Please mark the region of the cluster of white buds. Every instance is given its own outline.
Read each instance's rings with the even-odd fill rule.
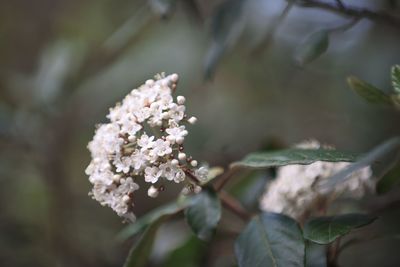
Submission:
[[[371,192],[375,186],[374,178],[372,180],[372,172],[369,166],[354,172],[347,180],[328,189],[319,186],[323,181],[347,167],[351,163],[345,162],[328,162],[318,161],[308,165],[289,165],[278,168],[277,172],[277,176],[272,182],[267,185],[266,191],[260,200],[260,207],[262,210],[285,214],[301,221],[318,210],[322,210],[326,209],[328,203],[341,196],[346,196],[352,198],[362,198],[367,192]],[[308,141],[297,145],[298,148],[309,149],[316,149],[321,148],[321,145],[316,141]],[[326,150],[333,147],[323,146]]]
[[[111,207],[120,216],[132,221],[136,218],[132,212],[133,202],[133,192],[139,188],[137,181],[141,179],[152,184],[148,189],[148,195],[153,198],[158,196],[159,192],[164,190],[164,181],[184,182],[186,187],[195,185],[193,178],[197,177],[200,182],[207,179],[208,168],[204,167],[197,168],[198,162],[185,153],[183,144],[188,132],[184,124],[193,124],[198,120],[194,117],[187,117],[185,110],[185,97],[178,96],[175,103],[172,93],[175,91],[178,80],[178,74],[167,75],[161,74],[148,81],[137,89],[132,90],[121,102],[111,109],[107,117],[111,122],[98,125],[93,140],[87,145],[91,153],[92,160],[86,170],[90,182],[94,185],[90,194],[103,205]]]

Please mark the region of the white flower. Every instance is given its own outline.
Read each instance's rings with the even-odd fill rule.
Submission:
[[[318,186],[320,182],[332,176],[347,167],[350,163],[346,162],[326,162],[318,161],[308,165],[289,165],[278,168],[277,172],[277,176],[267,187],[266,191],[260,200],[260,206],[262,210],[286,214],[298,220],[304,220],[305,216],[309,215],[326,202],[331,201],[340,196],[346,195],[353,198],[359,198],[363,196],[374,187],[374,183],[371,177],[372,173],[370,168],[367,167],[353,173],[349,179],[327,190]],[[318,142],[312,141],[309,145],[302,143],[298,147],[305,149],[316,149],[322,147]]]
[[[147,164],[147,160],[146,155],[143,151],[139,150],[135,150],[133,154],[131,156],[131,160],[133,164],[133,168],[136,170],[140,170],[144,168]]]
[[[177,183],[179,183],[185,180],[186,176],[186,175],[182,169],[178,169],[176,173],[175,174],[174,181]]]
[[[168,180],[174,180],[178,169],[177,168],[176,166],[172,165],[170,161],[166,163],[160,165],[160,169],[162,172],[162,176],[164,177]]]
[[[128,173],[131,166],[132,162],[130,157],[118,157],[113,161],[114,165],[116,168],[116,172],[119,173],[119,172]]]
[[[172,143],[178,142],[176,143],[182,143],[178,141],[183,141],[185,136],[189,133],[187,132],[189,131],[185,130],[185,126],[181,125],[183,126],[168,128],[166,130],[167,134],[168,132],[167,140],[168,140]]]
[[[157,139],[154,143],[152,153],[161,157],[168,154],[172,153],[172,150],[171,145],[169,141],[165,141],[161,139]]]
[[[143,149],[141,150],[146,150],[152,148],[154,144],[154,136],[152,136],[150,137],[145,134],[144,133],[138,141],[137,139],[137,144]]]
[[[183,119],[185,112],[185,106],[183,105],[178,105],[174,103],[173,103],[169,105],[170,111],[169,110],[169,115],[170,119],[174,122],[179,122]]]
[[[149,80],[143,85],[133,90],[119,103],[109,110],[107,117],[110,121],[97,127],[93,140],[89,142],[88,147],[91,153],[92,159],[85,171],[94,187],[89,194],[104,206],[109,206],[120,216],[130,220],[136,219],[133,213],[134,192],[140,188],[135,181],[140,180],[153,184],[160,180],[180,182],[194,186],[192,181],[187,179],[184,170],[188,170],[201,176],[202,170],[196,168],[195,160],[191,160],[191,165],[186,160],[186,155],[183,150],[184,137],[189,133],[181,123],[191,123],[190,120],[182,120],[187,117],[185,113],[185,97],[179,96],[176,104],[172,95],[179,76],[175,74],[167,76],[162,74],[157,76],[156,80]],[[151,197],[156,197],[160,187],[151,186],[147,194]]]
[[[145,181],[151,183],[155,183],[157,182],[159,177],[161,176],[162,172],[159,168],[154,166],[155,167],[146,167],[145,170],[144,178],[145,176]]]

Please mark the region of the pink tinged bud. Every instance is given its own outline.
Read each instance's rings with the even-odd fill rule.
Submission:
[[[175,73],[171,75],[171,78],[172,82],[176,83],[179,79],[179,78],[178,74]]]

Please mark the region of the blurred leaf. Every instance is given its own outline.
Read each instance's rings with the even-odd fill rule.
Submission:
[[[153,244],[157,233],[158,228],[159,228],[166,218],[166,215],[158,218],[150,224],[139,240],[132,248],[130,251],[126,261],[123,267],[141,267],[146,266],[149,256],[152,251]]]
[[[305,266],[308,267],[326,267],[327,265],[326,247],[323,245],[316,244],[309,241],[306,241],[306,252],[305,250],[306,256],[306,262]]]
[[[201,267],[201,261],[202,254],[205,248],[205,244],[197,238],[195,236],[191,236],[185,243],[173,251],[165,261],[162,266],[167,267]]]
[[[365,82],[353,76],[349,77],[348,77],[347,81],[350,87],[360,96],[370,103],[377,104],[391,105],[393,104],[391,100],[389,95],[386,94],[381,90],[368,83]]]
[[[334,241],[339,237],[344,235],[348,233],[352,230],[370,224],[377,218],[371,215],[355,214],[344,214],[346,215],[341,215],[326,217],[320,217],[311,219],[307,221],[303,229],[304,233],[304,238],[309,240],[318,244],[328,244]]]
[[[243,206],[248,209],[257,209],[259,203],[260,197],[265,193],[265,187],[269,177],[265,172],[260,173],[258,172],[253,175],[249,175],[244,179],[240,179],[240,183],[239,183],[232,189],[233,191],[237,188],[240,193],[239,195],[239,199]]]
[[[340,171],[328,179],[326,179],[326,182],[321,183],[320,186],[324,188],[328,188],[346,180],[352,173],[363,168],[371,165],[376,162],[383,157],[393,152],[398,154],[400,145],[400,137],[395,137],[391,139],[378,146],[364,156],[358,161],[353,163],[346,168]],[[381,170],[379,174],[375,173],[374,174],[375,177],[382,177],[385,173],[391,169],[391,165],[393,165],[393,161],[386,162],[378,162],[382,165],[387,166]],[[393,157],[393,158],[397,160],[397,157]]]
[[[319,57],[324,53],[325,53],[328,48],[329,44],[329,31],[324,29],[313,33],[306,38],[296,51],[295,56],[296,61],[301,65],[304,65],[313,61]]]
[[[384,194],[388,192],[400,183],[400,164],[397,165],[397,166],[388,173],[381,179],[380,179],[378,183],[377,182],[376,190],[378,194]]]
[[[153,210],[140,218],[135,222],[133,224],[129,225],[122,230],[118,234],[116,238],[119,241],[123,241],[136,234],[142,231],[146,227],[156,221],[161,217],[172,215],[177,213],[185,208],[188,203],[185,201],[181,203],[177,202],[170,203]]]
[[[400,110],[400,94],[393,94],[389,97],[391,97],[392,104],[399,110]]]
[[[392,83],[394,90],[396,94],[400,94],[400,65],[396,65],[392,67],[391,74]]]
[[[296,221],[284,215],[272,213],[262,213],[251,220],[250,222],[239,236],[235,243],[235,253],[238,261],[239,267],[257,267],[280,266],[304,266],[304,256],[305,246],[303,237],[299,226]]]
[[[200,239],[205,240],[209,240],[214,233],[216,227],[219,222],[221,215],[221,205],[218,197],[216,193],[213,189],[209,188],[203,188],[202,192],[196,195],[192,198],[191,202],[185,211],[186,220],[193,231]]]
[[[169,16],[172,12],[176,4],[176,0],[151,0],[147,2],[149,2],[150,6],[154,13],[155,13],[163,18],[165,18]]]
[[[212,40],[211,45],[207,52],[205,59],[204,68],[205,78],[210,79],[213,77],[216,67],[222,56],[229,47],[235,44],[243,29],[243,23],[242,13],[245,0],[232,0],[223,2],[216,10],[216,14],[212,17],[211,26],[211,36]]]
[[[242,160],[231,164],[231,168],[234,167],[240,167],[258,169],[280,166],[295,164],[303,164],[305,165],[310,164],[316,161],[343,162],[349,162],[354,161],[358,158],[354,153],[350,153],[329,149],[300,149],[297,148],[293,149],[288,149],[269,152],[258,152],[252,153],[248,155]]]
[[[103,45],[107,50],[111,52],[115,52],[120,50],[129,44],[129,42],[142,33],[146,26],[150,24],[152,16],[151,12],[148,11],[149,7],[145,4],[139,6],[134,14],[130,17],[119,27],[107,38]]]

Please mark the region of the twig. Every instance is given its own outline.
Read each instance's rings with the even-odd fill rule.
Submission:
[[[234,168],[234,167],[229,169],[224,173],[220,176],[220,177],[215,183],[214,188],[217,192],[221,191],[226,184],[230,179],[230,178],[238,172],[238,168]]]
[[[252,216],[251,214],[247,212],[237,200],[231,196],[226,192],[225,191],[221,191],[219,194],[222,204],[228,209],[237,215],[241,218],[246,221],[250,219]]]
[[[227,174],[225,177],[222,181],[222,182],[219,187],[215,186],[214,188],[216,192],[219,192],[219,196],[221,201],[224,206],[225,207],[237,215],[241,218],[246,221],[251,218],[252,215],[246,211],[238,201],[227,193],[226,191],[222,191],[222,189],[225,184],[229,179],[235,172],[231,171],[235,169],[229,169],[231,170],[225,173]],[[188,170],[184,170],[185,174],[188,175],[191,180],[195,183],[200,186],[202,186],[202,185],[199,179],[193,173]]]
[[[337,266],[337,259],[338,253],[340,250],[340,237],[329,247],[328,256],[328,266]]]
[[[322,2],[319,0],[305,0],[301,1],[293,0],[286,0],[292,2],[299,6],[309,8],[317,8],[336,13],[340,15],[357,18],[364,18],[381,22],[390,25],[394,27],[398,30],[400,30],[400,18],[391,15],[383,11],[373,11],[365,8],[361,8],[353,6],[345,5],[340,1],[336,1],[336,3]],[[341,4],[337,3],[340,2]]]
[[[197,185],[201,186],[201,184],[200,179],[195,176],[190,170],[184,170],[185,174]]]

